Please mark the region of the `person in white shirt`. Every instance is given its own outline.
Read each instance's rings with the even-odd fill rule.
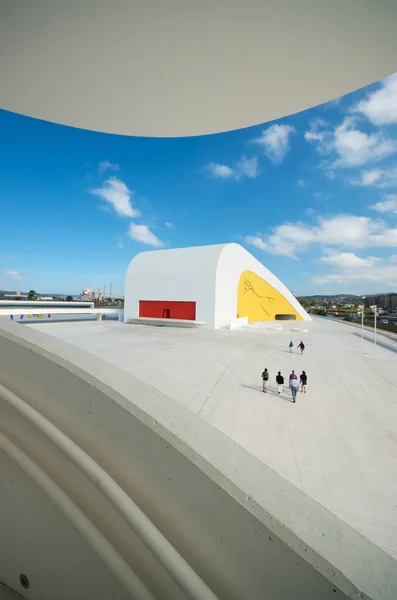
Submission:
[[[277,385],[278,395],[282,394],[284,382],[284,378],[279,370],[277,377],[276,375],[276,381]]]

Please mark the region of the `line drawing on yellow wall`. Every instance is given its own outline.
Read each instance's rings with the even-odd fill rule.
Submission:
[[[252,292],[256,297],[269,300],[271,304],[275,299],[269,296],[262,296],[257,293],[254,288],[251,282],[247,279],[245,279],[244,282],[244,295],[248,292]],[[261,306],[264,312],[269,316],[270,316],[269,312],[266,310],[262,303],[261,302]]]
[[[247,317],[249,322],[255,322],[281,320],[288,317],[292,320],[302,320],[302,317],[296,309],[285,296],[282,290],[280,291],[259,275],[251,271],[247,270],[241,274],[238,286],[237,295],[237,308],[236,313],[242,317]]]

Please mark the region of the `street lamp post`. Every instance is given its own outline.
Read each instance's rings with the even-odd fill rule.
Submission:
[[[377,324],[377,306],[375,306],[374,309],[374,354],[376,355],[376,338],[377,328],[376,330]]]
[[[363,349],[364,330],[364,305],[360,306],[359,305],[359,309],[361,310],[361,349]]]

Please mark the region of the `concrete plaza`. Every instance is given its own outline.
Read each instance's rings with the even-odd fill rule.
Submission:
[[[361,331],[346,324],[316,318],[313,322],[293,325],[284,323],[281,329],[250,327],[234,331],[156,327],[120,323],[112,321],[90,322],[40,323],[31,326],[103,358],[168,395],[214,426],[397,559],[397,347],[390,337],[379,335],[376,356],[369,332],[361,350]],[[299,375],[303,368],[308,374],[307,395],[299,393],[294,405],[287,384],[282,395],[277,396],[275,376],[280,369],[287,380],[292,368]],[[270,373],[268,394],[262,394],[261,372],[265,366]],[[296,348],[301,338],[307,347],[302,357]],[[295,345],[294,353],[290,354],[287,343],[292,339]]]

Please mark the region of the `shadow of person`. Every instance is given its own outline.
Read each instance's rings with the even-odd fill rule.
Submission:
[[[255,386],[253,385],[241,383],[240,386],[249,389],[251,389],[255,391],[263,392],[263,388],[262,385]],[[269,394],[273,395],[277,395],[277,391],[276,391],[273,389],[268,387],[266,393]]]
[[[259,385],[257,386],[241,383],[243,384],[239,384],[243,387],[257,391],[261,391],[263,390],[262,386]]]

